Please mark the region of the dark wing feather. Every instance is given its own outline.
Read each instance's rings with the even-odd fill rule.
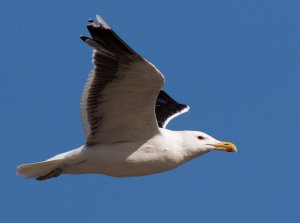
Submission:
[[[156,114],[156,117],[159,127],[164,128],[165,128],[169,121],[179,115],[188,111],[190,107],[184,104],[181,104],[177,102],[173,99],[165,92],[161,90],[156,101],[156,106],[155,110]]]

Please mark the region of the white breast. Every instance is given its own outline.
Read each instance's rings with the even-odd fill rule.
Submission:
[[[118,177],[140,176],[166,171],[176,167],[183,163],[184,159],[180,152],[179,143],[169,137],[164,137],[164,135],[158,134],[149,140],[142,142],[123,142],[105,145],[103,144],[81,149],[79,154],[81,161],[77,160],[78,165],[71,165],[65,168],[63,172],[71,174],[90,173],[98,173]]]

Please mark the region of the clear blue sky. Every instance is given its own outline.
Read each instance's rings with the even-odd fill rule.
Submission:
[[[153,1],[30,1],[13,0],[0,2],[1,41],[0,92],[1,108],[0,112],[1,160],[0,165],[1,177],[0,222],[145,222],[204,222],[208,223],[223,222],[237,223],[268,222],[300,222],[300,170],[299,166],[300,148],[299,144],[300,114],[300,25],[299,1],[258,0],[244,1],[237,0]],[[85,27],[89,18],[97,13],[101,14],[117,33],[137,51],[157,66],[166,77],[165,89],[177,100],[191,105],[190,112],[174,120],[168,127],[178,130],[201,130],[221,139],[235,142],[239,150],[238,154],[215,152],[205,155],[169,172],[145,177],[118,179],[100,175],[62,176],[56,179],[43,182],[24,179],[15,175],[15,169],[18,164],[38,161],[81,145],[84,141],[80,118],[79,103],[82,89],[91,68],[91,49],[79,39],[79,35],[88,33]]]

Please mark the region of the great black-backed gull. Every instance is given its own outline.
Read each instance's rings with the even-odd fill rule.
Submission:
[[[235,145],[229,142],[222,142],[202,132],[192,131],[174,131],[166,129],[168,122],[176,116],[188,111],[189,106],[178,103],[169,96],[162,88],[164,84],[164,77],[156,67],[138,54],[121,39],[100,16],[97,16],[97,23],[90,19],[87,27],[92,37],[80,36],[83,41],[94,48],[93,55],[94,68],[89,77],[84,89],[81,102],[81,111],[86,139],[85,144],[78,148],[55,156],[45,161],[20,165],[17,169],[17,174],[29,178],[35,178],[39,180],[44,180],[64,174],[80,174],[95,173],[118,177],[140,176],[163,172],[174,168],[194,158],[214,150],[220,150],[230,152],[237,151]]]

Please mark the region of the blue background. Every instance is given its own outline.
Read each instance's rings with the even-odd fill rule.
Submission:
[[[1,47],[0,86],[1,113],[0,117],[1,159],[0,165],[1,177],[0,222],[218,222],[300,222],[300,170],[299,166],[300,90],[300,25],[299,1],[260,0],[242,1],[238,0],[160,1],[31,1],[11,0],[0,2]],[[91,49],[79,39],[79,35],[88,33],[85,27],[88,18],[101,14],[114,30],[138,52],[157,66],[166,77],[165,89],[176,99],[191,106],[190,112],[172,121],[168,127],[176,130],[187,129],[204,131],[219,139],[235,142],[239,150],[238,154],[214,152],[194,160],[172,171],[151,176],[120,179],[99,175],[62,176],[56,179],[40,182],[17,177],[15,173],[16,166],[22,163],[39,161],[81,145],[84,141],[80,118],[79,103],[82,90],[91,67]]]

